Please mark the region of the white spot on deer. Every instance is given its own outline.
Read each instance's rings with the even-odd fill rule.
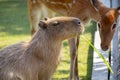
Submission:
[[[52,4],[60,4],[60,5],[64,3],[60,2],[49,2]]]
[[[77,1],[73,0],[73,4],[76,3],[76,2]]]
[[[58,2],[57,4],[62,4],[62,2]]]
[[[65,3],[62,4],[65,6],[67,6],[67,4]]]
[[[49,2],[52,4],[56,4],[56,2]]]
[[[68,4],[71,9],[72,7],[72,3],[70,3]]]
[[[33,4],[37,3],[36,2],[36,0],[33,0]]]
[[[48,2],[49,2],[49,0],[45,0]]]

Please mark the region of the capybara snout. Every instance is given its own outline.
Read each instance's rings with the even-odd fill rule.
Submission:
[[[81,25],[80,19],[76,18],[72,20],[74,21],[73,22],[77,25]]]

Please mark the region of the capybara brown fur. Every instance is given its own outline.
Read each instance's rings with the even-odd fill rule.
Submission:
[[[45,21],[40,21],[39,25],[40,27],[40,28],[34,35],[30,41],[26,42],[22,42],[9,46],[5,48],[0,51],[0,80],[49,80],[51,76],[55,71],[60,60],[60,54],[62,42],[63,40],[72,38],[77,36],[82,32],[82,28],[83,28],[80,23],[80,21],[78,18],[70,17],[54,17],[56,18],[52,18]]]

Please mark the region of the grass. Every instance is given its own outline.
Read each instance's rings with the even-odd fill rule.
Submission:
[[[14,1],[16,0],[12,1],[9,0],[7,1],[8,0],[4,1],[0,0],[0,48],[5,47],[7,45],[8,45],[18,42],[22,40],[25,40],[30,38],[30,30],[28,17],[26,1],[22,0],[24,1],[16,1],[18,0]]]
[[[24,40],[29,40],[30,38],[30,29],[27,6],[27,1],[25,0],[13,0],[15,1],[9,0],[0,0],[0,49],[4,48],[4,47]],[[89,46],[90,45],[81,38],[80,39],[80,43],[79,47],[78,56],[79,61],[78,62],[79,73],[81,80],[91,80],[92,66],[93,62],[93,49]],[[67,41],[68,40],[64,41],[63,46],[61,58],[61,61],[59,65],[58,66],[57,70],[54,74],[52,78],[52,80],[67,80],[69,79],[70,67],[69,69],[70,64],[70,60],[69,47]],[[86,37],[92,42],[94,41],[94,33],[96,29],[94,21],[88,25],[90,27],[85,27],[85,32],[82,34]]]

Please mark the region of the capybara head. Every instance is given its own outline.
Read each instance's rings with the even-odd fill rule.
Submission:
[[[72,17],[54,17],[56,18],[46,19],[44,20],[46,21],[41,21],[40,20],[39,25],[42,31],[46,32],[47,35],[52,36],[53,39],[57,39],[62,40],[72,38],[78,35],[82,32],[83,28],[81,25],[80,19]]]

